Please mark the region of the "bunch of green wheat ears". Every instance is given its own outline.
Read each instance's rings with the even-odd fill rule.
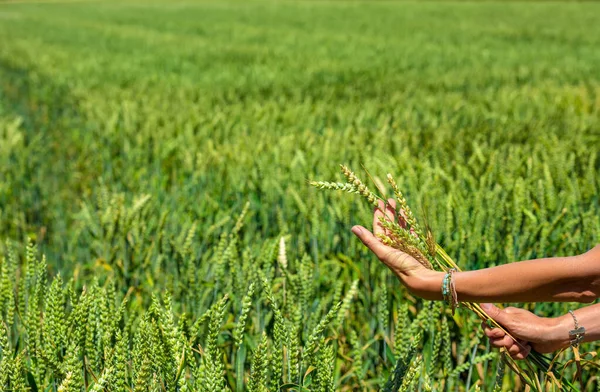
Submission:
[[[408,254],[413,257],[428,269],[435,269],[441,271],[447,271],[452,268],[460,271],[459,267],[436,241],[430,229],[426,226],[424,231],[412,212],[404,196],[391,175],[387,174],[387,180],[393,191],[397,204],[397,210],[404,212],[405,227],[390,217],[379,205],[380,199],[386,203],[384,198],[374,193],[346,166],[340,165],[347,182],[310,181],[309,184],[319,189],[341,191],[360,195],[371,205],[380,210],[383,214],[379,217],[380,223],[385,230],[385,234],[380,234],[379,239],[385,244]],[[569,380],[563,380],[557,369],[556,357],[552,359],[532,350],[529,356],[524,360],[525,366],[521,368],[513,358],[503,352],[503,356],[506,363],[521,379],[525,383],[535,391],[543,391],[542,384],[550,383],[552,387],[562,390],[573,391],[577,390]],[[478,303],[460,302],[463,307],[473,312],[482,320],[502,330],[518,344],[521,344],[498,323],[487,315]],[[546,376],[546,380],[541,382],[538,375],[541,370]],[[380,188],[380,194],[386,194]]]

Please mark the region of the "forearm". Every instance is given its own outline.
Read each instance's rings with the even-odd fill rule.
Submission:
[[[599,297],[600,291],[600,245],[588,252],[577,256],[548,258],[523,261],[480,270],[456,273],[454,279],[459,301],[468,302],[542,302],[546,301],[565,302],[590,302]],[[425,284],[425,298],[438,300],[442,299],[440,289],[444,273],[440,273],[430,276]]]

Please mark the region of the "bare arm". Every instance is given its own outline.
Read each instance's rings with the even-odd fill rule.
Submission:
[[[454,277],[459,301],[474,302],[591,302],[600,296],[600,245],[581,255],[528,260],[480,270],[457,273]],[[420,297],[432,300],[442,300],[441,287],[444,273],[426,269],[416,260],[409,255],[391,247],[385,245],[375,236],[384,232],[378,218],[384,214],[377,209],[374,214],[373,233],[361,226],[355,226],[352,230],[361,240],[401,281],[407,288]],[[388,219],[397,219],[393,199],[386,205],[381,202],[380,208],[386,211]]]
[[[565,257],[557,257],[523,261],[480,270],[456,273],[454,279],[459,300],[469,302],[593,302],[600,294],[600,245],[581,255]],[[443,274],[427,275],[428,280],[420,282],[429,299],[442,300],[440,290]]]
[[[553,301],[590,302],[600,296],[600,244],[582,255],[528,260],[481,270],[457,273],[454,278],[459,301],[471,302],[522,302]],[[515,342],[500,329],[483,326],[494,347],[505,347],[514,358],[520,359],[527,356],[531,347],[542,353],[551,352],[566,347],[570,344],[569,332],[575,325],[572,316],[568,314],[554,318],[544,318],[522,309],[513,308],[499,309],[490,303],[481,305],[488,315],[505,327],[520,343]],[[441,284],[445,274],[427,269],[409,255],[383,244],[376,236],[385,232],[378,222],[383,213],[376,209],[373,224],[373,233],[361,226],[352,227],[352,231],[400,280],[412,292],[426,299],[441,300]],[[586,328],[585,341],[600,340],[600,303],[574,311],[580,325]],[[388,219],[397,219],[393,200],[389,200],[389,205],[380,204],[380,209],[385,210]]]

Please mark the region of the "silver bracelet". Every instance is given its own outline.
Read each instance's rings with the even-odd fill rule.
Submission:
[[[583,326],[579,327],[578,321],[573,311],[569,309],[569,315],[570,313],[574,320],[575,327],[574,329],[569,331],[569,336],[571,337],[570,344],[572,347],[577,348],[582,341],[583,341],[586,330]]]

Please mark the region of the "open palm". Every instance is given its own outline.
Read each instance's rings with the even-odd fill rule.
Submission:
[[[425,297],[427,293],[423,293],[421,288],[424,278],[435,272],[426,268],[414,258],[408,254],[399,250],[386,245],[379,240],[378,236],[387,234],[379,219],[383,218],[395,221],[403,227],[406,227],[406,222],[401,211],[396,212],[396,204],[393,199],[389,199],[387,203],[379,200],[379,208],[375,209],[373,217],[373,233],[361,226],[353,226],[352,231],[378,258],[382,262],[394,273],[407,288],[416,294]]]

